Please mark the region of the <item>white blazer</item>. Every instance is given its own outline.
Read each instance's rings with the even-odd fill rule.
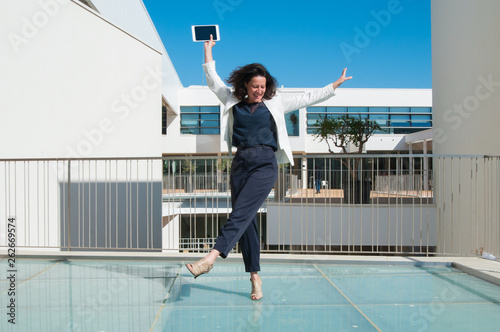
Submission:
[[[277,139],[278,149],[275,153],[278,164],[290,163],[293,167],[293,158],[286,127],[284,114],[293,111],[324,101],[335,95],[332,83],[323,88],[315,89],[311,92],[284,98],[278,92],[271,100],[262,100],[269,110],[275,121],[277,129]],[[232,108],[241,101],[235,96],[230,88],[226,86],[216,72],[215,61],[202,64],[206,75],[208,87],[213,91],[224,106],[221,118],[221,127],[224,139],[228,146],[229,155],[231,152],[232,146],[233,126],[234,122]]]

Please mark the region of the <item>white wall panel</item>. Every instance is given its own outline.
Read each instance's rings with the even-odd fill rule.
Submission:
[[[0,70],[4,79],[0,80],[0,104],[2,108],[0,115],[0,140],[2,147],[0,154],[2,158],[87,157],[152,157],[161,155],[161,55],[155,50],[114,26],[84,6],[72,1],[51,1],[54,7],[50,10],[40,5],[46,2],[30,1],[10,1],[2,3],[2,35],[9,36],[0,40],[1,57]]]

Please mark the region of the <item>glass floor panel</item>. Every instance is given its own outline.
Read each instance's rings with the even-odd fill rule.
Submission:
[[[445,265],[412,265],[408,264],[386,265],[292,264],[288,263],[262,264],[262,272],[264,298],[254,302],[250,298],[251,283],[242,263],[218,261],[210,273],[194,279],[182,262],[158,261],[23,260],[18,258],[16,262],[15,284],[10,284],[7,260],[1,260],[0,302],[2,309],[0,331],[93,331],[97,332],[128,331],[387,331],[497,331],[500,324],[500,287],[471,276]],[[12,308],[7,308],[14,299],[15,306],[15,324],[10,323]]]

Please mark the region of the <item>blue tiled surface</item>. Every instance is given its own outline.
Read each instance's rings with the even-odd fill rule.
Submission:
[[[16,325],[8,323],[7,306],[12,296],[8,295],[7,260],[1,262],[0,301],[2,309],[0,331],[212,331],[475,331],[497,331],[500,324],[500,288],[446,266],[380,265],[290,264],[262,264],[262,273],[264,297],[261,301],[251,301],[249,295],[251,288],[249,274],[244,272],[243,264],[218,262],[210,273],[195,280],[184,266],[185,262],[135,261],[90,261],[80,260],[64,261],[18,260],[16,276]]]

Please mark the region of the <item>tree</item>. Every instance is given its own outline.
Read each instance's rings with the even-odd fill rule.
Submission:
[[[339,117],[330,117],[326,116],[316,121],[315,137],[327,143],[329,152],[334,153],[331,148],[330,141],[337,147],[342,149],[342,153],[346,154],[348,153],[347,148],[350,143],[354,144],[358,149],[357,153],[361,155],[365,144],[374,133],[382,130],[376,121],[370,120],[367,118],[355,117],[345,114]]]
[[[348,148],[351,143],[357,148],[357,154],[361,154],[368,139],[376,132],[382,130],[376,121],[371,120],[367,118],[355,117],[345,114],[339,117],[326,116],[316,121],[315,139],[319,139],[326,142],[330,153],[334,153],[331,143],[336,147],[341,149],[343,154],[348,154]],[[347,159],[341,159],[342,164],[347,168],[350,179],[357,186],[360,177],[358,173],[361,158],[357,157],[352,159],[352,163]],[[356,201],[360,200],[361,191],[358,189],[353,189],[353,192],[349,192],[347,195],[349,201]]]

